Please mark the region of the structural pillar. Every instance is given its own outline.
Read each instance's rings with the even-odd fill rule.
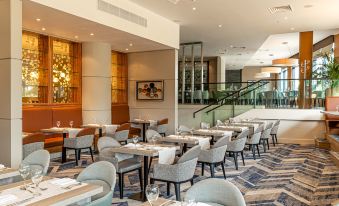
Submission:
[[[22,102],[21,85],[22,45],[22,0],[0,0],[0,43],[1,47],[0,52],[0,132],[0,142],[1,140],[0,149],[1,153],[0,158],[0,163],[8,167],[17,168],[22,160]]]
[[[112,75],[111,68],[111,45],[106,43],[91,42],[87,42],[82,44],[82,103],[83,123],[86,124],[92,123],[103,124],[111,124],[111,79]]]
[[[217,59],[217,81],[219,84],[217,86],[217,90],[225,90],[225,84],[224,84],[226,76],[225,74],[226,66],[226,57],[222,56],[219,56]]]
[[[311,108],[312,104],[310,103],[312,102],[311,95],[312,90],[311,85],[312,71],[312,67],[313,45],[313,31],[310,31],[306,32],[300,32],[299,37],[299,79],[300,77],[298,104],[299,108]]]
[[[339,34],[335,34],[337,35],[334,35],[334,41],[335,45],[334,52],[334,56],[338,62],[339,60]]]
[[[290,79],[294,78],[292,76],[292,68],[293,67],[289,66],[287,68],[287,76],[288,82],[287,86],[289,91],[293,90],[292,89],[292,81],[294,81]]]

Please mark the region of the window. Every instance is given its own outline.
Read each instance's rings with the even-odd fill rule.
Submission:
[[[112,52],[112,104],[128,104],[128,78],[127,55],[122,53],[116,52]]]

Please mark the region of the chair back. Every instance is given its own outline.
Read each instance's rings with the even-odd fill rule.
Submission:
[[[276,135],[278,131],[280,123],[280,120],[279,120],[275,121],[275,123],[273,125],[272,130],[271,128],[271,133],[270,134]]]
[[[81,137],[90,135],[94,135],[92,136],[94,137],[96,129],[94,128],[85,128],[81,129],[77,134],[76,137]]]
[[[154,130],[148,129],[146,132],[146,136],[147,142],[148,142],[152,141],[152,139],[155,135],[156,138],[160,138],[162,137],[158,132]]]
[[[44,145],[45,135],[41,133],[35,133],[29,135],[24,138],[23,139],[23,159],[33,152],[38,150],[42,150],[44,149]]]
[[[168,118],[165,118],[158,121],[158,126],[168,124]]]
[[[201,146],[199,145],[197,145],[195,146],[190,149],[179,158],[177,162],[179,165],[179,163],[183,163],[190,160],[197,158],[198,158],[199,155],[201,151]]]
[[[257,132],[251,135],[251,137],[247,139],[247,143],[252,144],[259,144],[262,132],[260,131],[261,132]]]
[[[187,134],[191,132],[191,129],[186,126],[182,125],[180,125],[179,128],[179,132],[183,134]]]
[[[217,148],[222,146],[227,145],[227,144],[230,140],[231,137],[229,136],[225,136],[221,138],[213,145],[212,146],[211,148]]]
[[[106,137],[102,137],[98,139],[97,146],[99,152],[100,152],[105,149],[108,148],[120,147],[122,145],[119,142],[111,137],[105,136]]]
[[[265,129],[266,130],[267,129],[271,129],[273,126],[273,122],[270,122],[266,124]]]
[[[120,125],[120,127],[118,127],[114,136],[114,138],[118,141],[127,141],[129,135],[130,125],[129,123],[125,123],[125,124]]]
[[[254,132],[255,133],[261,132],[265,129],[265,125],[264,124],[260,124]]]
[[[32,168],[39,168],[43,170],[43,174],[46,175],[47,173],[50,162],[50,155],[48,151],[46,150],[37,150],[28,155],[22,162],[23,163],[28,165]]]
[[[217,120],[216,123],[217,126],[223,126],[224,124],[221,120]]]
[[[262,132],[261,137],[262,139],[266,139],[270,138],[270,136],[272,128],[267,128]]]
[[[236,138],[237,139],[246,138],[249,134],[249,130],[247,129],[245,130],[244,130],[239,134],[238,135]]]
[[[187,192],[185,196],[185,200],[193,199],[197,202],[208,203],[214,203],[219,205],[236,206],[246,206],[246,204],[243,196],[239,189],[235,185],[230,182],[226,180],[214,178],[210,178],[201,181],[193,185]]]
[[[201,130],[202,129],[206,129],[210,128],[210,123],[205,122],[201,122],[200,125]]]
[[[130,123],[125,123],[121,125],[116,129],[116,133],[117,132],[125,130],[129,130],[130,128]]]
[[[45,135],[42,133],[32,133],[34,134],[27,135],[27,136],[23,138],[23,145],[29,144],[32,143],[40,142],[44,142],[45,138]]]

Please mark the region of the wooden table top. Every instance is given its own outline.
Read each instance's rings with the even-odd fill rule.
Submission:
[[[158,141],[165,142],[177,143],[184,144],[199,144],[199,138],[206,138],[211,139],[211,137],[210,136],[204,137],[205,136],[200,136],[182,135],[171,135],[158,139]]]
[[[210,136],[221,137],[225,135],[233,136],[233,132],[231,131],[226,131],[211,129],[197,129],[199,130],[194,130],[193,133],[195,135]]]
[[[319,111],[322,113],[330,115],[339,116],[339,112],[335,111]]]
[[[0,179],[3,179],[16,176],[20,175],[18,171],[18,170],[10,168],[3,168],[5,169],[0,169]]]
[[[225,126],[218,126],[218,129],[221,130],[226,131],[230,131],[241,132],[248,129],[248,127],[234,126],[227,125]],[[213,127],[212,129],[217,129],[217,127]]]
[[[27,184],[31,183],[31,180],[23,181],[18,182],[6,185],[0,186],[1,195],[7,194],[11,194],[15,193],[18,198],[17,202],[27,199],[28,200],[18,205],[41,206],[60,206],[67,205],[79,202],[79,201],[84,200],[102,192],[104,187],[100,186],[91,184],[84,184],[72,187],[71,189],[63,189],[56,185],[52,185],[49,181],[55,178],[51,177],[44,177],[42,182],[40,183],[41,187],[48,184],[48,189],[44,191],[38,191],[43,195],[30,199],[31,195],[30,193],[18,188],[25,183]],[[50,191],[52,190],[51,186],[58,191]]]
[[[111,150],[116,153],[130,154],[135,155],[144,156],[155,157],[159,155],[159,151],[155,149],[151,149],[151,147],[155,146],[156,147],[175,147],[176,149],[176,146],[167,144],[156,144],[142,143],[141,145],[139,142],[135,148],[132,144],[131,147],[126,147],[126,145],[120,147],[112,148]]]
[[[134,119],[130,121],[131,123],[142,124],[150,124],[150,120],[138,119]]]

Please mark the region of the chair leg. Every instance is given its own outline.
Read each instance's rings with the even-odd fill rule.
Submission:
[[[271,135],[272,139],[273,146],[275,147],[275,140],[274,135]]]
[[[190,181],[191,186],[195,185],[194,184],[194,182],[193,177]]]
[[[170,196],[170,184],[171,183],[167,182],[167,196]]]
[[[222,162],[221,165],[224,177],[226,179],[225,166],[224,162]]]
[[[252,146],[252,151],[253,159],[256,160],[255,153],[255,146],[253,145],[254,146],[250,145]]]
[[[277,134],[274,134],[275,139],[275,143],[278,144]]]
[[[77,157],[79,161],[81,158],[81,149],[78,149],[78,156]]]
[[[266,141],[268,149],[269,151],[269,139],[267,137]]]
[[[155,182],[153,178],[150,178],[150,184],[154,184],[154,182]]]
[[[138,171],[140,186],[142,192],[143,190],[143,186],[142,173],[142,168],[139,168]]]
[[[120,195],[120,199],[123,199],[123,189],[124,181],[124,177],[123,173],[119,173],[119,185]]]
[[[215,176],[215,171],[214,167],[215,167],[214,163],[211,163],[210,165],[211,177],[214,178]]]
[[[204,176],[204,169],[205,163],[200,163],[202,164],[201,171],[201,175]]]
[[[78,166],[78,149],[75,149],[75,156],[76,166]]]
[[[266,141],[264,139],[262,140],[264,151],[265,154],[266,152]]]
[[[238,154],[235,152],[233,154],[235,165],[236,170],[238,170],[238,165],[237,158]]]
[[[150,157],[149,165],[148,170],[148,175],[149,173],[152,165],[153,157]]]
[[[94,162],[93,151],[91,147],[89,147],[90,152],[91,156],[92,162]]]
[[[259,158],[260,157],[260,153],[259,146],[258,143],[256,146],[258,154]]]
[[[181,201],[180,194],[180,184],[179,183],[175,183],[175,189],[176,199],[177,201]]]
[[[241,151],[241,155],[243,164],[244,167],[245,165],[244,156],[243,151]]]

